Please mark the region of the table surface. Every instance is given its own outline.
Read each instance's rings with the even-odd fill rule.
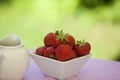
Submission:
[[[74,76],[67,79],[65,80],[120,80],[120,62],[114,61],[108,61],[104,60],[94,59],[91,58],[79,72],[79,73]],[[30,60],[30,66],[28,70],[24,79],[25,80],[57,80],[51,77],[45,76],[41,71],[39,67],[38,69],[38,67],[32,58]]]

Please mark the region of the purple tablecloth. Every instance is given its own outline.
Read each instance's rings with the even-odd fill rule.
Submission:
[[[101,60],[95,59],[90,59],[80,71],[79,73],[74,76],[67,79],[65,80],[120,80],[120,62],[110,61]],[[24,79],[25,80],[57,80],[55,79],[44,75],[44,73],[43,75],[41,71],[31,57],[31,61],[29,69]]]

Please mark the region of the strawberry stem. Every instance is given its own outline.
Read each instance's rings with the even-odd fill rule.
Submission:
[[[84,38],[81,42],[81,40],[77,40],[77,41],[76,45],[79,46],[84,46],[86,42],[85,43],[85,39]]]
[[[59,35],[59,31],[57,29],[55,33],[58,35]]]
[[[57,33],[58,35],[56,39],[58,40],[62,40],[63,42],[64,36],[65,35],[62,30],[60,31],[56,31],[56,35]]]

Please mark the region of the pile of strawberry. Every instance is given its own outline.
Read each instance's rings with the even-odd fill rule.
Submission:
[[[76,58],[82,56],[86,55],[90,53],[91,47],[90,43],[83,41],[75,41],[75,39],[72,35],[63,33],[63,31],[56,31],[55,33],[53,32],[48,33],[45,37],[44,40],[44,46],[42,46],[36,49],[36,54],[39,55],[49,58],[55,59],[61,61],[65,61]]]

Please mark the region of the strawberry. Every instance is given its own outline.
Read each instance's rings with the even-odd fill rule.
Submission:
[[[77,57],[77,56],[74,50],[71,50],[70,57],[70,59],[73,59]]]
[[[44,52],[43,56],[45,57],[52,58],[54,55],[55,49],[52,47],[48,47]]]
[[[91,47],[90,43],[86,42],[82,41],[84,42],[78,41],[76,42],[79,43],[75,45],[74,49],[78,56],[82,56],[86,55],[90,53]]]
[[[58,34],[54,33],[50,32],[52,33],[48,33],[45,37],[44,40],[44,44],[49,47],[50,46],[54,46],[55,47],[61,44],[62,41],[59,39],[57,39]]]
[[[76,58],[82,56],[89,54],[91,49],[91,46],[89,42],[79,41],[78,40],[76,45],[75,43],[75,39],[72,35],[65,33],[64,34],[62,30],[60,31],[56,31],[55,33],[53,32],[48,33],[44,38],[44,44],[45,46],[40,47],[37,49],[36,50],[36,54],[41,55],[48,58],[52,58],[60,61],[65,61]]]
[[[61,39],[61,40],[63,44],[67,44],[72,47],[75,45],[75,38],[71,35],[70,35],[67,33],[63,33],[63,31],[57,31],[58,35],[59,34],[57,38],[60,39]]]
[[[75,40],[73,36],[68,34],[66,36],[65,34],[65,39],[67,44],[73,47],[75,44]]]
[[[71,53],[72,49],[70,48],[71,47],[66,44],[62,44],[58,46],[55,50],[55,54],[58,60],[63,61],[65,61],[71,58]]]
[[[44,52],[47,47],[46,46],[42,46],[36,49],[36,54],[39,55],[43,55]]]

